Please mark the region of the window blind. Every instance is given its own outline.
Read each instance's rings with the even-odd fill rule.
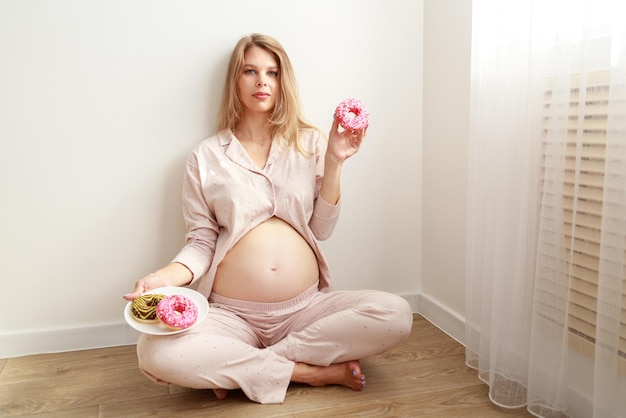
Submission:
[[[609,90],[609,71],[600,71],[588,74],[582,84],[578,75],[572,76],[571,84],[565,90],[549,85],[544,96],[543,169],[542,193],[562,198],[562,205],[556,204],[546,208],[546,203],[554,200],[544,199],[541,223],[546,228],[539,236],[562,237],[563,246],[555,246],[548,242],[540,243],[540,253],[538,259],[538,281],[539,304],[545,317],[565,318],[570,346],[592,356],[595,349],[598,283],[600,260],[600,244],[603,209],[603,194]],[[619,346],[620,370],[626,374],[626,311],[622,309],[621,314]],[[559,109],[551,108],[553,95],[569,95],[569,107]],[[554,131],[550,122],[555,118],[563,122],[567,117],[567,133],[562,128]],[[567,299],[562,298],[554,305],[554,295],[565,293],[555,291],[561,286],[566,286]],[[626,279],[622,277],[623,285],[621,298],[626,302]],[[563,163],[565,168],[551,174],[546,177],[546,171],[561,167]],[[562,211],[563,225],[554,225],[562,216],[554,211]],[[555,259],[564,260],[560,266],[555,263]],[[557,255],[555,251],[565,251]]]

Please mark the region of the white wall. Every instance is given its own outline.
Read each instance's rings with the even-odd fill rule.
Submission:
[[[471,31],[471,0],[426,0],[424,4],[424,46],[423,173],[422,210],[423,218],[422,285],[419,308],[420,313],[461,342],[464,334],[467,188],[467,173],[469,117]]]
[[[240,35],[262,31],[278,38],[289,52],[297,71],[306,117],[327,131],[335,105],[349,95],[363,99],[371,113],[371,126],[363,149],[344,169],[342,218],[333,237],[323,245],[330,259],[336,288],[375,288],[411,296],[420,293],[421,236],[422,0],[322,0],[307,2],[284,0],[237,0],[220,2],[205,0],[1,0],[0,5],[0,247],[3,299],[0,309],[0,357],[129,343],[136,337],[122,321],[123,294],[131,289],[136,279],[169,261],[182,245],[184,230],[180,214],[180,186],[185,155],[196,143],[212,133],[228,54]]]

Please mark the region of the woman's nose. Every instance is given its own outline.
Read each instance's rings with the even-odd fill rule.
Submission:
[[[258,79],[257,80],[256,85],[259,87],[267,85],[267,83],[263,75],[259,75]]]

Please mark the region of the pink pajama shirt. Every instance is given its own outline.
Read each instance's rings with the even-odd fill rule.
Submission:
[[[318,242],[330,236],[338,220],[340,204],[331,205],[318,196],[323,177],[326,140],[317,130],[308,129],[301,132],[301,145],[309,155],[304,155],[293,147],[281,147],[282,137],[274,138],[265,167],[257,167],[232,132],[227,130],[203,141],[194,149],[187,160],[183,189],[183,214],[187,229],[186,243],[174,260],[190,269],[201,293],[210,300],[208,318],[190,330],[170,336],[142,336],[137,347],[140,368],[154,381],[196,388],[241,388],[250,399],[263,403],[278,403],[284,400],[295,362],[322,365],[360,359],[390,350],[408,336],[413,320],[409,304],[399,296],[377,291],[331,291],[329,267]],[[229,250],[249,231],[272,217],[278,217],[293,227],[308,243],[317,257],[319,269],[319,283],[294,299],[278,303],[258,303],[227,299],[211,292],[217,268]]]
[[[274,138],[265,166],[262,170],[251,159],[240,142],[229,129],[201,142],[190,154],[187,161],[182,193],[182,209],[187,231],[185,245],[173,261],[181,263],[192,271],[194,281],[200,280],[198,290],[208,298],[212,290],[217,268],[229,250],[249,231],[272,217],[280,218],[296,230],[308,243],[317,257],[320,275],[320,290],[330,289],[330,275],[327,261],[321,250],[318,240],[326,240],[332,233],[339,218],[340,204],[331,205],[318,196],[324,174],[324,159],[327,141],[317,130],[307,129],[301,133],[302,148],[311,155],[307,157],[293,147],[281,146],[282,137]]]

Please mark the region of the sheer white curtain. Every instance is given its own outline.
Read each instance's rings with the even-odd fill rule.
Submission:
[[[509,408],[526,407],[533,415],[545,417],[626,417],[626,255],[626,2],[594,0],[533,1],[473,0],[472,72],[466,311],[466,361],[490,387],[489,396],[494,403]]]

